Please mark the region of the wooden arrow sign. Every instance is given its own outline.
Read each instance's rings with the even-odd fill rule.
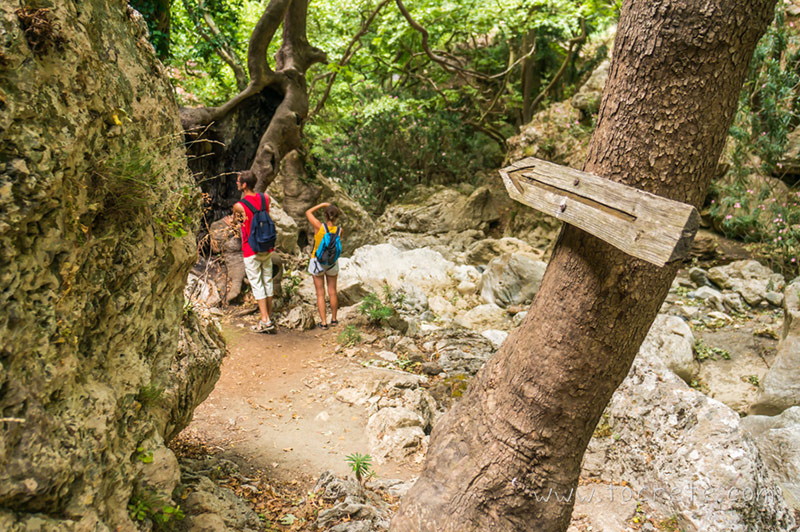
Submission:
[[[520,160],[500,171],[509,195],[517,201],[582,229],[633,256],[661,266],[687,256],[699,225],[699,214],[693,206],[665,198],[591,174],[531,157]]]

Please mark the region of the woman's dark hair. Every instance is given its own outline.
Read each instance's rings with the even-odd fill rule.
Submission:
[[[238,180],[246,185],[249,190],[254,190],[257,183],[257,178],[251,170],[245,170],[238,173]]]
[[[325,206],[324,214],[327,221],[335,222],[341,214],[341,210],[335,205],[332,204],[326,207]]]

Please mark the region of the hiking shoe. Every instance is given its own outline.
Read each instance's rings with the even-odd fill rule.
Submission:
[[[260,321],[258,324],[251,327],[252,330],[259,333],[274,334],[278,331],[272,321],[268,322]]]

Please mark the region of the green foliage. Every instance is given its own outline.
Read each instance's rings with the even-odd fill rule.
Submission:
[[[296,270],[290,270],[284,274],[283,290],[287,298],[290,298],[297,294],[303,279],[299,272]]]
[[[394,314],[394,308],[386,304],[374,293],[370,291],[363,299],[358,308],[359,312],[366,317],[371,324],[378,325],[384,322]]]
[[[179,505],[173,506],[164,500],[157,494],[151,490],[144,490],[133,495],[128,504],[128,512],[132,519],[140,522],[151,521],[155,530],[170,530],[174,521],[184,519],[185,516]]]
[[[354,453],[345,457],[346,462],[347,461],[351,469],[355,475],[358,482],[362,482],[374,475],[374,471],[372,469],[372,458],[369,454],[363,455],[358,453]]]
[[[169,56],[169,10],[170,2],[167,0],[130,0],[129,5],[141,13],[147,24],[149,33],[149,38],[151,43],[155,49],[159,58],[164,59]]]
[[[144,449],[146,448],[139,446],[141,447],[137,447],[136,452],[135,458],[140,462],[146,464],[152,463],[154,459],[153,451],[148,451]]]
[[[420,33],[412,28],[392,2],[383,8],[355,45],[356,52],[346,63],[340,60],[378,0],[320,0],[309,7],[308,41],[328,53],[329,63],[314,65],[308,74],[311,110],[327,94],[323,109],[310,117],[305,128],[310,175],[318,170],[340,182],[345,190],[373,212],[380,212],[387,202],[417,184],[444,184],[475,179],[476,172],[502,164],[505,139],[516,132],[522,120],[522,105],[551,80],[567,57],[566,42],[581,33],[580,19],[590,37],[613,22],[620,7],[612,0],[499,0],[489,3],[478,0],[453,1],[421,0],[408,5],[411,15],[428,30],[430,47],[465,69],[480,72],[480,76],[458,73],[434,63],[422,51]],[[205,2],[202,9],[192,0],[173,3],[170,69],[180,104],[219,105],[237,92],[232,69],[215,53],[223,46],[244,66],[249,35],[265,5],[253,0]],[[577,83],[605,54],[601,45],[594,54],[574,55],[550,98],[568,97]],[[537,80],[524,89],[522,81],[523,55]],[[203,18],[212,17],[220,34],[210,31]],[[281,39],[274,38],[266,57],[272,58]]]
[[[164,388],[154,384],[143,385],[136,397],[136,400],[144,407],[152,406],[160,400],[164,392]]]
[[[693,348],[695,359],[701,362],[708,360],[717,360],[718,357],[727,360],[731,359],[730,353],[727,350],[720,348],[708,346],[703,340],[699,339],[694,342]]]
[[[417,184],[446,184],[475,178],[476,173],[485,168],[499,165],[502,160],[502,152],[488,137],[470,131],[455,113],[430,109],[431,103],[426,101],[376,95],[374,102],[355,110],[335,123],[335,127],[310,125],[306,129],[312,160],[318,170],[338,181],[351,196],[372,212],[380,213],[389,201],[402,195]]]
[[[742,376],[741,379],[744,382],[746,382],[757,388],[759,387],[760,383],[759,377],[756,375],[749,375],[745,376]]]
[[[113,228],[117,234],[128,235],[136,220],[155,222],[156,239],[171,238],[180,238],[192,231],[198,217],[201,203],[199,190],[189,185],[176,186],[177,175],[183,170],[170,167],[175,160],[171,155],[172,139],[157,139],[152,141],[124,142],[104,158],[94,161],[89,193],[95,207],[87,216],[94,215],[93,219],[80,219],[83,225],[98,230]],[[115,229],[124,226],[122,232]]]
[[[362,337],[360,333],[357,328],[353,325],[348,325],[342,329],[337,336],[337,340],[342,346],[347,347],[351,347],[356,345],[362,341]]]
[[[800,273],[797,257],[800,253],[800,190],[792,189],[788,195],[780,189],[771,190],[768,182],[758,176],[781,176],[784,172],[779,161],[787,146],[788,135],[800,122],[800,71],[797,67],[800,61],[800,47],[796,42],[789,48],[790,39],[798,39],[786,23],[783,5],[778,5],[774,22],[757,46],[741,96],[738,110],[730,132],[732,140],[731,160],[733,164],[729,176],[712,187],[712,202],[709,213],[726,236],[741,239],[752,244],[753,250],[775,268],[790,276]]]

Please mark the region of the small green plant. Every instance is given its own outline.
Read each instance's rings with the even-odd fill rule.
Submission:
[[[164,392],[164,388],[154,384],[148,384],[141,387],[138,394],[136,396],[136,400],[144,407],[151,406],[157,403],[162,397]]]
[[[128,506],[129,515],[136,521],[143,522],[148,520],[152,521],[155,530],[168,530],[173,527],[166,527],[167,524],[175,521],[184,519],[185,515],[179,505],[173,506],[164,500],[157,494],[151,490],[145,490],[139,493],[135,493],[130,500]]]
[[[287,298],[293,297],[298,291],[303,279],[299,272],[295,270],[292,270],[285,273],[284,278],[283,286],[283,290]]]
[[[744,382],[746,382],[755,387],[758,388],[760,384],[760,380],[758,376],[756,375],[748,375],[746,376],[742,376],[741,379]]]
[[[398,368],[405,371],[413,366],[418,363],[411,360],[405,356],[399,356],[395,364]]]
[[[375,293],[369,292],[363,299],[358,308],[359,312],[366,317],[371,324],[378,325],[384,322],[394,314],[394,308],[383,303]]]
[[[357,328],[353,325],[348,325],[342,329],[337,336],[337,340],[339,344],[345,347],[352,347],[356,345],[361,342],[362,338],[360,333]]]
[[[369,454],[363,455],[358,453],[354,453],[345,457],[358,482],[362,482],[374,475],[374,471],[372,469],[372,458]]]
[[[140,446],[136,448],[136,454],[135,458],[142,463],[147,464],[152,463],[154,459],[152,451],[146,451],[144,447]]]
[[[717,360],[717,358],[721,358],[725,360],[730,360],[732,355],[725,349],[708,346],[703,340],[699,339],[695,341],[693,348],[695,359],[701,362],[708,360]]]
[[[666,532],[682,532],[678,520],[676,516],[672,516],[668,518],[660,521],[656,524],[658,530]]]

